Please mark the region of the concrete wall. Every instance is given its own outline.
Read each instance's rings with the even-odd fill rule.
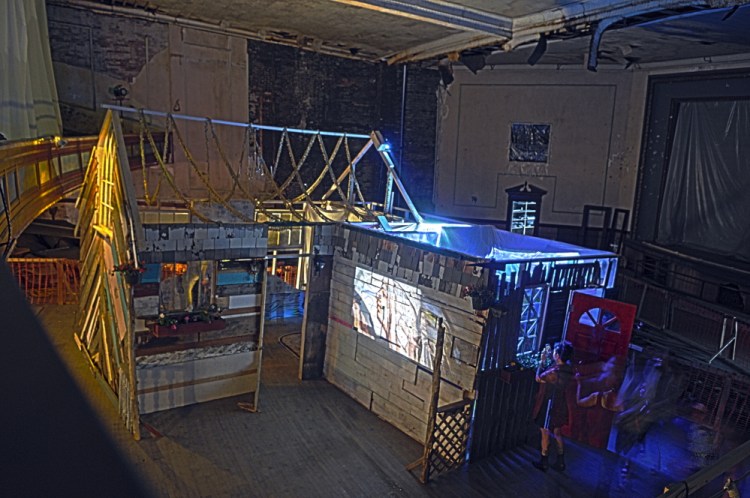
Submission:
[[[506,220],[507,189],[527,181],[548,191],[543,201],[542,223],[579,224],[584,204],[604,205],[629,208],[633,199],[640,132],[642,98],[633,99],[632,72],[603,70],[593,73],[580,69],[513,69],[496,67],[474,75],[466,71],[456,71],[456,79],[442,103],[435,180],[435,204],[439,213],[452,216],[490,220]],[[512,123],[550,124],[549,158],[547,164],[511,162],[508,158]]]

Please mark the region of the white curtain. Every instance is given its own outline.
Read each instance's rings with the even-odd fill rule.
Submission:
[[[0,5],[0,132],[9,140],[33,138],[50,135],[60,135],[62,126],[50,51],[45,0],[1,0]]]

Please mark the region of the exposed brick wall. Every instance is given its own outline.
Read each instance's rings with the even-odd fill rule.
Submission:
[[[407,68],[407,96],[405,114],[405,144],[403,156],[403,176],[413,199],[419,209],[429,212],[434,212],[433,195],[433,186],[436,140],[436,124],[438,107],[436,93],[441,79],[436,70],[425,70],[412,65]]]
[[[118,104],[106,87],[120,82],[129,82],[139,74],[147,60],[168,46],[168,28],[166,24],[122,17],[95,14],[85,10],[48,5],[48,25],[52,60],[57,66],[56,78],[65,135],[89,135],[98,133],[104,113],[100,108],[101,103]],[[65,72],[60,71],[60,65],[68,66]]]
[[[168,43],[168,32],[166,24],[121,17],[99,15],[79,9],[58,7],[50,5],[48,9],[48,19],[50,42],[53,61],[85,68],[91,68],[92,57],[94,71],[108,74],[115,79],[128,80],[136,76],[146,63],[146,37],[148,37],[148,53],[150,57],[166,48]]]
[[[393,147],[395,158],[399,158],[402,80],[402,68],[380,64],[372,64],[306,52],[295,48],[250,41],[248,45],[249,55],[250,116],[255,123],[282,126],[363,133],[378,129]],[[423,69],[415,65],[407,69],[407,92],[402,176],[410,193],[419,209],[432,210],[432,196],[437,102],[436,93],[439,77],[436,71]],[[368,163],[363,163],[358,178],[366,199],[382,201],[386,175],[373,154]],[[264,148],[273,147],[274,143],[264,143]]]
[[[401,118],[402,66],[360,62],[302,51],[296,48],[250,41],[248,45],[249,59],[250,119],[258,124],[361,133],[379,130],[392,145],[395,158],[402,157],[401,175],[417,207],[422,210],[432,211],[432,200],[437,102],[436,91],[439,81],[438,72],[413,65],[408,66],[404,150],[399,152]],[[49,5],[48,13],[52,61],[69,69],[56,75],[61,104],[65,134],[97,134],[101,121],[100,103],[118,103],[107,93],[107,86],[119,81],[129,82],[141,72],[148,58],[167,48],[169,31],[166,24],[121,17],[96,14],[80,9]],[[369,154],[371,165],[363,164],[359,180],[367,199],[382,201],[386,175],[374,154]],[[268,149],[274,150],[274,144],[263,144]],[[304,149],[302,142],[294,150]]]

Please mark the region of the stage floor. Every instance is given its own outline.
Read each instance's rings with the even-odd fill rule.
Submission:
[[[538,456],[533,444],[470,465],[461,471],[435,478],[427,485],[420,484],[404,467],[421,457],[422,446],[378,418],[326,381],[297,381],[298,360],[292,335],[299,330],[299,319],[268,323],[264,344],[259,413],[242,411],[237,404],[251,400],[239,396],[142,416],[142,440],[132,441],[72,339],[75,307],[46,306],[37,310],[60,354],[118,446],[156,497],[331,497],[368,496],[412,497],[419,496],[556,497],[560,498],[658,496],[666,484],[684,479],[698,463],[688,448],[685,422],[678,418],[666,422],[649,433],[645,447],[626,476],[620,472],[621,461],[616,454],[573,443],[567,444],[567,471],[542,473],[529,463]],[[714,496],[716,487],[689,496]]]

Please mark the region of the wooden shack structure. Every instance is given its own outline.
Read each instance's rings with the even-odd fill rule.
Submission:
[[[474,460],[527,441],[533,393],[535,360],[544,342],[562,337],[566,307],[572,291],[581,290],[601,296],[613,286],[617,262],[615,254],[503,231],[492,227],[443,222],[398,224],[354,223],[336,227],[325,357],[325,377],[374,413],[428,447],[432,472],[446,470],[462,463],[469,453]],[[435,357],[440,357],[438,403],[431,403]]]
[[[110,105],[86,170],[77,206],[80,214],[76,230],[81,239],[81,291],[77,343],[119,410],[127,428],[139,439],[139,415],[230,396],[245,395],[251,411],[258,407],[265,319],[302,316],[305,354],[300,363],[300,379],[322,377],[330,274],[332,266],[334,225],[350,220],[403,219],[393,212],[397,193],[409,209],[405,214],[422,221],[397,174],[389,147],[377,130],[367,134],[305,130],[229,122]],[[357,178],[375,174],[377,167],[387,173],[383,203],[365,200]],[[136,117],[140,128],[137,152],[130,155],[120,120],[125,113]],[[140,181],[134,181],[133,170],[140,170]],[[202,161],[191,147],[201,151]]]

